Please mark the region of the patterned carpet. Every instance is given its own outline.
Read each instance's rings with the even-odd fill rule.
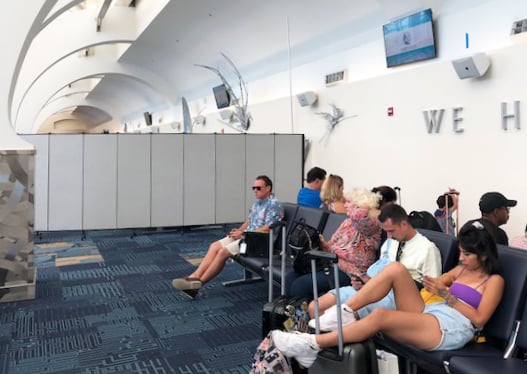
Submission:
[[[96,231],[88,233],[86,241],[79,241],[80,233],[43,233],[37,244],[37,298],[33,300],[0,304],[0,373],[182,373],[247,373],[256,347],[260,340],[261,307],[266,298],[266,285],[262,283],[225,288],[219,282],[240,278],[243,270],[237,263],[228,263],[218,278],[206,285],[196,300],[189,300],[170,286],[173,278],[188,275],[205,252],[210,242],[219,238],[225,233],[218,227],[180,232],[144,232],[132,237],[125,231]]]

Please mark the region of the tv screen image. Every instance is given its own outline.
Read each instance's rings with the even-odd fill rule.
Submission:
[[[393,21],[383,26],[384,40],[386,55],[387,66],[391,67],[432,58],[436,57],[436,50],[431,9],[427,9],[411,15]]]
[[[213,91],[217,106],[218,109],[226,108],[226,107],[230,106],[230,96],[224,84],[215,87],[213,87]]]

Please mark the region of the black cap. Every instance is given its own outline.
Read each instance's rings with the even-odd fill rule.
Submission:
[[[479,208],[482,213],[491,213],[494,209],[504,207],[513,207],[517,205],[517,200],[511,200],[507,199],[504,195],[498,192],[488,192],[481,196],[479,203]]]

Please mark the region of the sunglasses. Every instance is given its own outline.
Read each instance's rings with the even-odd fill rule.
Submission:
[[[267,186],[252,186],[252,190],[255,191],[261,191],[262,187],[263,188]]]

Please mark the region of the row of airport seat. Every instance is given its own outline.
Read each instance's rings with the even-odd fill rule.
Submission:
[[[516,368],[518,364],[525,369],[526,363],[510,353],[516,348],[516,342],[511,339],[516,333],[518,346],[522,349],[527,350],[527,251],[500,245],[498,247],[501,272],[506,284],[502,301],[482,332],[486,339],[485,343],[471,342],[461,349],[446,351],[422,351],[394,340],[380,333],[373,339],[378,347],[395,353],[405,361],[405,369],[407,373],[414,373],[419,370],[434,373],[444,373],[448,370],[453,373],[463,373],[486,372],[480,370],[498,367],[504,373],[509,373],[508,368]],[[291,203],[283,203],[286,223],[285,230],[287,236],[296,222],[302,221],[318,229],[327,241],[330,237],[347,217],[345,214],[334,214],[321,209],[304,207]],[[235,260],[243,266],[247,275],[243,281],[251,281],[255,279],[254,275],[260,279],[268,279],[270,270],[272,271],[274,285],[281,285],[281,268],[280,257],[277,253],[274,257],[272,269],[269,269],[269,258],[237,256]],[[456,238],[440,232],[418,229],[420,233],[436,244],[441,253],[443,273],[449,270],[458,264],[458,244]],[[489,363],[488,367],[479,363],[483,357]],[[286,267],[286,272],[294,270],[289,262]],[[279,234],[276,241],[278,248],[282,242]]]

